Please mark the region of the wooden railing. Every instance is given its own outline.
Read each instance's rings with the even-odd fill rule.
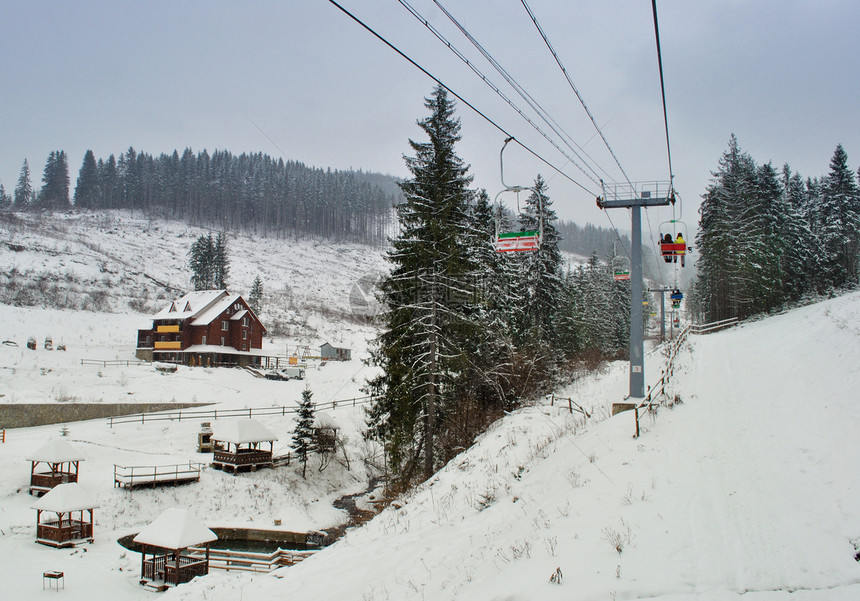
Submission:
[[[81,359],[81,365],[98,365],[103,367],[114,366],[138,366],[148,362],[146,362],[135,360],[103,360]]]
[[[179,565],[172,561],[168,561],[165,555],[144,560],[142,577],[147,580],[154,581],[162,580],[165,584],[176,585],[191,581],[195,577],[207,574],[209,566],[205,558],[205,548],[202,557],[195,554],[183,555],[179,557]]]
[[[251,418],[269,416],[283,416],[297,414],[298,406],[270,406],[264,407],[237,409],[175,410],[151,413],[140,413],[121,416],[112,416],[108,418],[108,423],[111,428],[115,424],[138,423],[144,423],[148,421],[172,421],[213,419],[242,418]],[[335,409],[339,407],[348,406],[353,407],[370,403],[374,397],[370,396],[364,396],[315,404],[315,410]]]
[[[35,473],[31,474],[30,490],[36,490],[47,491],[52,489],[59,484],[77,482],[77,473],[61,472],[54,472],[52,473]]]
[[[642,415],[646,412],[650,413],[655,410],[655,406],[663,400],[667,396],[666,388],[674,374],[674,369],[675,361],[681,347],[690,333],[692,328],[688,324],[671,343],[669,349],[669,355],[666,368],[661,371],[660,377],[653,387],[649,386],[646,396],[638,405],[634,407],[635,421],[635,433],[634,438],[640,437],[640,427],[639,423]],[[639,410],[643,410],[641,414]]]
[[[272,463],[272,453],[268,451],[249,449],[243,449],[236,453],[215,449],[213,455],[213,463],[217,463],[236,466],[241,466],[267,464]]]
[[[37,539],[61,543],[72,541],[89,539],[93,538],[93,524],[76,520],[64,520],[61,522],[55,520],[37,524]]]
[[[226,549],[213,549],[209,548],[209,567],[213,569],[259,572],[270,572],[281,567],[293,565],[311,556],[317,550],[292,550],[278,549],[271,553],[243,552]],[[205,557],[205,548],[199,547],[191,547],[187,550],[194,557]]]
[[[186,464],[160,465],[154,466],[121,466],[114,463],[114,487],[132,488],[142,486],[173,485],[194,481],[199,481],[202,468],[204,464],[195,462],[190,462]]]
[[[737,317],[735,317],[705,324],[697,324],[692,326],[692,334],[703,334],[712,332],[734,326],[740,321]]]

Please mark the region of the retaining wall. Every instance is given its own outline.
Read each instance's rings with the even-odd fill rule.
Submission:
[[[208,405],[208,403],[46,403],[42,404],[0,404],[0,428],[15,428],[81,421],[145,412],[152,412],[181,409]]]

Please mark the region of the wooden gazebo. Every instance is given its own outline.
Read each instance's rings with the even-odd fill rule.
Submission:
[[[245,470],[255,470],[260,467],[273,467],[273,445],[277,437],[257,420],[251,419],[234,420],[216,421],[211,438],[214,448],[211,466],[217,469],[236,471]]]
[[[195,577],[209,574],[209,543],[218,539],[214,532],[196,520],[186,509],[171,508],[166,510],[148,526],[134,537],[133,541],[141,545],[141,585],[156,590],[161,590],[191,581]],[[196,547],[205,546],[205,556],[188,552],[188,547]]]
[[[74,483],[78,481],[79,464],[84,458],[81,452],[69,443],[60,439],[52,439],[33,453],[27,460],[31,462],[31,471],[29,493],[41,496],[59,484],[68,483]]]
[[[319,453],[333,453],[336,449],[338,425],[332,417],[327,412],[317,412],[313,425],[313,434],[315,446]]]
[[[37,501],[32,507],[37,510],[36,542],[59,548],[72,546],[84,542],[93,542],[93,518],[94,508],[98,506],[91,495],[79,483],[64,483],[56,486]]]

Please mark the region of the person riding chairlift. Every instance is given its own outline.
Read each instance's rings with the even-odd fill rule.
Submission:
[[[679,254],[681,258],[681,266],[684,267],[685,263],[686,245],[685,241],[680,231],[677,235],[675,242],[676,245],[684,245],[684,250],[676,250],[675,253],[674,262],[678,262],[676,261]]]
[[[667,249],[667,245],[672,245],[672,239],[671,234],[666,233],[660,242],[661,246],[661,252],[663,256],[666,263],[671,263],[672,259],[673,251]]]

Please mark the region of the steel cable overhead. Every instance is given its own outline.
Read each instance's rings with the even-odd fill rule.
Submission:
[[[594,174],[598,179],[602,179],[595,169],[591,167],[582,155],[586,156],[599,169],[610,178],[609,174],[578,144],[572,138],[528,91],[515,80],[510,74],[470,33],[438,0],[434,0],[434,4],[441,10],[452,23],[482,55],[490,64],[565,144]],[[582,170],[569,156],[559,149],[572,163]],[[595,184],[602,185],[600,181],[596,181],[588,176]],[[559,148],[555,143],[551,142],[557,149]],[[405,0],[399,0],[402,4]],[[445,41],[446,45],[451,46]]]
[[[510,138],[525,150],[569,181],[591,195],[595,193],[571,177],[512,135],[472,104],[411,58],[335,0],[329,0],[329,2],[371,34],[423,73],[445,89],[506,136],[506,138]]]
[[[571,157],[517,106],[460,51],[435,28],[415,9],[405,0],[398,0],[402,6],[406,9],[476,74],[486,84],[565,157],[570,163],[576,167],[597,186],[601,185],[599,177],[581,156],[568,143],[567,145],[573,152],[597,177],[596,179]],[[535,111],[564,142],[564,138],[540,111],[530,104]]]
[[[572,81],[554,48],[552,46],[534,14],[528,5],[525,0],[521,0],[521,2],[554,58],[571,88],[579,100],[594,126],[624,177],[628,184],[633,187],[631,182],[592,114],[581,95]]]

